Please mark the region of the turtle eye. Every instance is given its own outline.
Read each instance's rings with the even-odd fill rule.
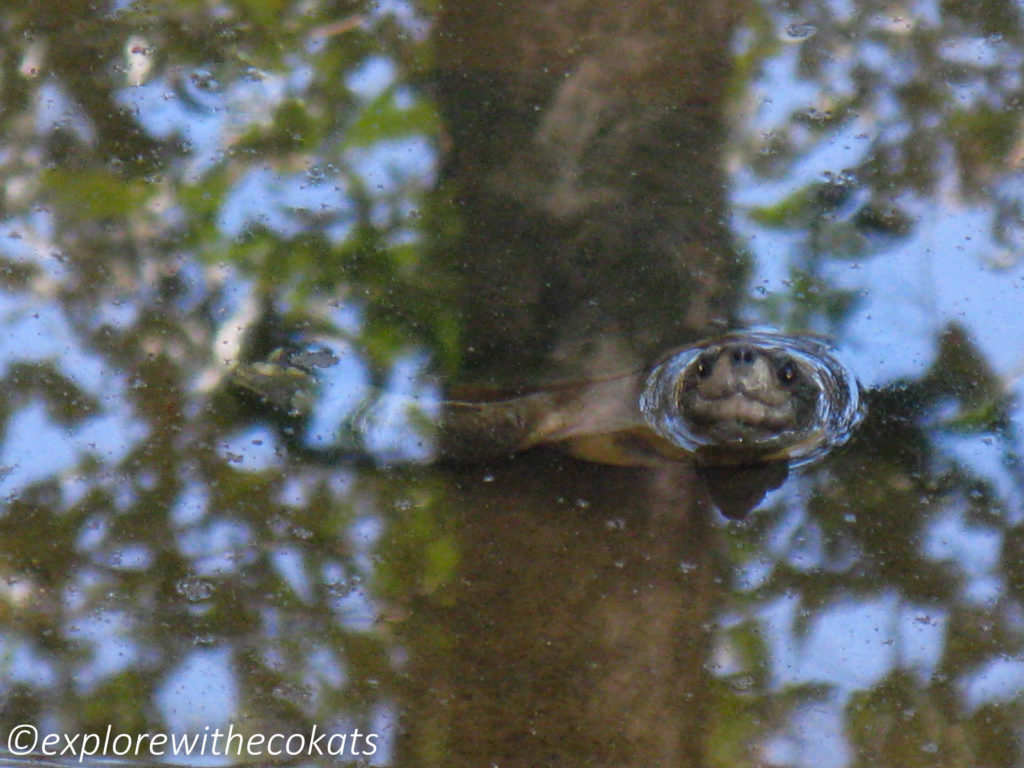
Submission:
[[[791,384],[797,378],[797,368],[792,360],[787,360],[777,369],[777,375],[780,382],[785,385]]]
[[[707,357],[705,356],[698,359],[696,365],[696,371],[699,378],[706,379],[711,375],[712,367]]]

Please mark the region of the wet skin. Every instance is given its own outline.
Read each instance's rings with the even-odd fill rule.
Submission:
[[[810,462],[844,441],[859,419],[858,388],[855,378],[832,357],[826,345],[814,339],[753,331],[720,337],[675,352],[651,368],[506,398],[444,400],[437,403],[440,414],[433,431],[438,460],[471,461],[505,457],[541,444],[557,444],[575,456],[600,463],[632,466],[691,459],[705,465],[744,465],[785,460]],[[317,368],[329,367],[340,361],[340,356],[321,354],[311,367],[305,363],[310,350],[300,355],[275,353],[268,362],[238,367],[231,376],[235,385],[298,417],[316,407]]]
[[[768,439],[786,432],[800,431],[812,425],[817,415],[816,404],[822,390],[804,363],[782,350],[761,347],[742,342],[733,342],[709,347],[685,370],[676,405],[695,433],[719,445],[736,445]]]
[[[862,416],[857,380],[818,339],[752,331],[709,340],[674,352],[649,369],[544,390],[508,398],[437,401],[439,416],[425,439],[433,440],[435,460],[462,463],[501,459],[542,444],[552,444],[583,460],[621,466],[663,466],[665,462],[694,461],[716,506],[729,517],[742,517],[786,477],[790,466],[812,462],[846,440]],[[303,418],[317,407],[317,369],[335,366],[342,356],[311,347],[288,354],[282,349],[267,362],[238,367],[231,375],[234,385],[295,418]],[[369,459],[362,446],[341,444],[305,451],[323,459],[356,462]],[[302,434],[292,423],[291,435]]]

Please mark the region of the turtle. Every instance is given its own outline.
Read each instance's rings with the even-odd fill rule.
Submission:
[[[735,478],[751,471],[770,470],[769,488],[779,484],[790,467],[814,462],[848,439],[864,415],[862,388],[855,375],[838,360],[828,342],[817,337],[785,335],[771,330],[751,329],[710,337],[663,355],[652,363],[627,372],[511,393],[464,391],[433,404],[433,459],[464,463],[506,457],[543,445],[552,445],[582,460],[620,466],[658,466],[667,462],[694,461],[706,477]],[[328,350],[308,346],[299,350],[277,350],[268,362],[236,367],[231,379],[239,387],[299,418],[309,411],[319,369],[335,365],[339,358]]]

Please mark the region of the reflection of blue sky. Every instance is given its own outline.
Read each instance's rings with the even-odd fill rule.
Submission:
[[[972,525],[965,519],[962,510],[946,509],[942,515],[930,521],[928,530],[923,537],[923,549],[928,556],[936,560],[954,562],[965,581],[966,597],[980,604],[989,603],[999,597],[1002,585],[992,582],[998,565],[1003,539],[1001,532],[979,525]]]
[[[993,239],[994,208],[989,200],[970,202],[960,194],[951,161],[937,166],[945,176],[935,200],[900,199],[916,219],[911,237],[895,243],[878,242],[879,251],[856,261],[824,255],[820,276],[859,297],[853,312],[840,329],[814,328],[835,333],[841,353],[869,386],[881,386],[901,377],[920,376],[934,360],[936,335],[951,323],[960,323],[1009,386],[1024,368],[1024,312],[1020,311],[1024,279],[1024,265],[1015,253],[1006,258],[1005,248]],[[789,764],[819,768],[845,765],[848,760],[842,712],[850,694],[868,688],[896,669],[913,669],[924,681],[935,670],[945,639],[947,617],[930,610],[901,604],[894,595],[848,601],[822,611],[802,637],[794,629],[798,602],[794,597],[764,607],[760,615],[771,652],[774,687],[806,681],[834,685],[830,699],[801,713],[783,738],[771,740],[770,755]],[[806,263],[806,235],[764,228],[743,214],[747,208],[777,204],[798,190],[857,164],[881,136],[890,141],[902,127],[892,122],[897,110],[891,94],[878,93],[874,114],[862,114],[848,126],[819,140],[803,129],[794,134],[810,146],[784,175],[763,180],[741,166],[734,167],[732,199],[739,211],[733,220],[744,244],[756,257],[753,294],[788,295],[791,269]],[[946,561],[963,580],[963,600],[991,607],[1004,588],[995,575],[1004,535],[995,527],[968,522],[950,499],[950,511],[922,533],[924,550],[934,559]],[[797,47],[789,47],[767,65],[751,98],[758,105],[739,140],[755,141],[786,124],[791,115],[820,106],[824,96],[797,75]],[[992,484],[1003,503],[1019,517],[1022,502],[1019,475],[1007,468],[1007,455],[1020,449],[983,434],[941,437],[938,448]],[[1019,696],[1024,688],[1024,663],[1010,659],[994,662],[967,677],[961,684],[969,707]],[[774,550],[784,546],[802,570],[820,565],[820,546],[802,515],[790,515],[774,527]],[[898,81],[915,75],[908,56],[865,40],[857,45],[856,56]],[[1002,54],[993,40],[965,39],[947,48],[947,57],[974,65],[994,62]],[[753,561],[741,582],[753,587],[770,574],[771,562]],[[984,96],[985,85],[976,81],[955,87],[963,106]],[[1020,173],[1008,173],[1001,185],[1016,199],[1024,181]],[[829,85],[840,92],[847,81],[840,66]],[[751,322],[765,322],[756,304],[748,310]],[[1024,423],[1019,403],[1013,416],[1020,436]],[[800,546],[789,541],[800,525]],[[1020,66],[1007,58],[1004,68]],[[1016,381],[1018,398],[1024,390]]]
[[[80,642],[90,650],[89,663],[80,667],[75,676],[75,683],[88,692],[106,680],[140,664],[138,644],[133,637],[132,617],[124,611],[108,609],[101,612],[78,616],[67,633],[70,640]]]
[[[1006,512],[1005,524],[1009,526],[1021,523],[1024,518],[1024,487],[1021,483],[1022,476],[1019,456],[1014,454],[1014,447],[1001,439],[994,438],[985,433],[970,435],[958,435],[954,434],[940,435],[935,439],[938,445],[964,467],[991,483],[996,498],[1003,502]],[[1017,435],[1024,434],[1020,430],[1022,425],[1018,424]],[[1018,421],[1021,415],[1021,409],[1017,408]]]
[[[344,189],[344,183],[334,178],[312,182],[307,174],[287,176],[272,171],[268,168],[251,168],[234,186],[224,201],[219,220],[220,230],[229,237],[237,237],[253,227],[266,227],[283,236],[296,236],[308,230],[309,221],[298,214],[306,212],[314,216],[349,214],[353,211]],[[346,222],[342,227],[336,221],[331,235],[341,241],[350,233],[351,225]]]
[[[67,270],[63,264],[63,258],[58,247],[54,243],[52,237],[52,219],[45,210],[36,210],[21,217],[14,217],[0,222],[0,255],[14,262],[32,263],[49,279],[56,283],[67,276]]]
[[[912,237],[857,262],[837,260],[825,264],[825,277],[859,296],[859,303],[837,338],[843,354],[869,386],[883,385],[899,377],[920,375],[933,360],[936,332],[952,321],[963,324],[1002,376],[1018,375],[1024,365],[1024,263],[997,270],[989,261],[1004,249],[992,239],[992,210],[961,199],[951,178],[936,201],[904,201],[917,219]],[[126,402],[124,380],[82,347],[80,338],[48,295],[67,275],[55,252],[49,214],[38,211],[0,223],[0,252],[9,259],[39,264],[44,274],[36,296],[0,295],[0,371],[16,361],[53,361],[64,375],[101,400],[104,412],[71,428],[54,422],[38,399],[22,405],[11,417],[0,454],[0,464],[12,468],[0,481],[0,496],[15,493],[33,481],[69,473],[86,454],[114,467],[146,432]],[[841,711],[850,693],[871,685],[898,666],[927,676],[937,665],[947,618],[886,596],[850,601],[825,609],[802,638],[794,631],[796,600],[783,600],[764,607],[761,616],[771,648],[773,683],[828,682],[837,689],[830,703],[800,721],[809,735],[796,747],[796,764],[826,768],[844,763]],[[413,212],[403,191],[431,184],[438,155],[427,137],[412,137],[343,150],[338,158],[310,157],[311,166],[301,172],[256,166],[237,177],[219,213],[219,228],[226,239],[262,225],[287,238],[307,231],[309,219],[330,218],[329,234],[338,242],[350,234],[353,208],[342,167],[361,181],[374,196],[373,221],[384,226]],[[218,166],[235,140],[254,126],[270,126],[274,110],[285,98],[301,96],[312,75],[300,60],[285,74],[258,73],[224,86],[202,71],[153,80],[121,91],[120,98],[153,137],[182,136],[188,149],[183,171],[194,182]],[[779,179],[761,180],[742,167],[732,169],[736,229],[757,260],[753,285],[772,294],[786,294],[790,267],[800,261],[801,238],[763,228],[741,215],[746,208],[775,203],[804,186],[859,163],[874,141],[897,133],[895,100],[883,92],[870,113],[815,142],[812,130],[798,133],[813,146]],[[369,450],[385,459],[427,460],[433,448],[415,426],[415,407],[436,418],[439,392],[423,381],[427,361],[412,353],[397,360],[385,381],[385,395],[364,417]],[[237,706],[236,680],[227,651],[196,651],[182,659],[157,697],[170,726],[181,731],[226,722]],[[209,502],[199,483],[191,483],[173,505],[176,543],[201,577],[234,572],[255,534],[237,521],[203,525]],[[951,562],[965,579],[964,597],[976,603],[992,599],[1001,587],[992,577],[1001,542],[1000,535],[950,512],[922,535],[929,556]],[[760,105],[744,131],[758,137],[779,129],[796,113],[828,107],[822,93],[798,76],[799,46],[787,46],[767,64],[752,97]],[[323,393],[306,437],[313,446],[329,446],[369,394],[370,373],[357,355],[350,354],[322,373]],[[939,447],[994,484],[1011,509],[1020,509],[1021,491],[1005,470],[1003,445],[968,436],[944,438]],[[116,672],[132,661],[133,649],[107,635],[122,628],[123,617],[110,610],[80,626],[78,636],[103,653],[94,660],[90,677]],[[233,465],[238,471],[256,471],[280,465],[279,442],[270,428],[254,427],[224,441],[219,450],[239,457]],[[963,683],[969,706],[1024,691],[1024,665],[1008,659],[985,667]],[[41,88],[35,117],[42,133],[59,126],[91,141],[91,126],[54,85]],[[396,69],[388,59],[373,55],[346,77],[346,84],[361,103],[369,102],[394,85]],[[365,589],[340,590],[334,605],[339,622],[368,630],[377,613]],[[281,547],[272,554],[273,568],[299,595],[308,600],[312,586],[300,548]],[[364,515],[346,532],[361,571],[371,575],[381,520]],[[28,648],[0,638],[0,649],[13,666],[12,680],[51,681],[51,670]],[[859,60],[902,81],[914,75],[909,62],[882,45],[858,42]],[[943,51],[948,58],[977,65],[1007,54],[991,40],[964,39]],[[100,321],[126,328],[147,298],[145,285],[138,294],[96,308]],[[793,556],[796,566],[809,571],[821,562],[821,542],[810,534]],[[397,10],[413,25],[417,18],[410,4],[387,1],[376,5],[373,14]],[[353,335],[359,331],[358,312],[346,304],[337,325]],[[848,68],[837,65],[832,69],[834,94],[850,90]],[[309,488],[297,480],[282,491],[283,500],[301,504]],[[139,568],[150,553],[125,549],[118,568]],[[983,95],[982,85],[972,83],[957,87],[967,101]],[[804,520],[795,515],[776,532],[781,542]],[[392,242],[414,240],[416,228],[398,228]],[[763,561],[748,574],[753,582],[766,576],[771,563]],[[334,479],[339,496],[352,492],[343,472]],[[210,276],[186,266],[195,284]],[[102,545],[100,530],[82,548]],[[1020,408],[1013,414],[1020,434],[1024,429]],[[1004,186],[1020,186],[1021,178],[1011,175]],[[798,498],[791,484],[777,493]],[[756,306],[749,310],[753,321],[763,321]]]
[[[58,684],[57,675],[48,654],[38,652],[31,643],[19,638],[9,637],[3,634],[0,638],[0,653],[5,662],[4,673],[6,683],[26,683],[32,685],[52,686]]]
[[[427,19],[415,3],[404,0],[378,0],[370,6],[369,11],[371,18],[378,19],[388,18],[396,20],[405,33],[418,40],[424,40],[430,29]]]
[[[796,598],[784,599],[764,612],[764,625],[775,649],[772,665],[774,684],[778,686],[797,683],[822,682],[831,684],[844,696],[873,685],[896,668],[916,669],[922,676],[930,675],[939,659],[946,622],[943,612],[905,606],[894,594],[870,599],[850,600],[824,610],[811,624],[805,637],[794,630],[800,605]]]
[[[812,623],[805,635],[794,630],[801,606],[796,598],[786,598],[762,609],[762,626],[771,648],[772,684],[775,689],[802,683],[826,683],[833,687],[826,700],[801,710],[788,730],[770,741],[770,752],[777,758],[786,758],[791,764],[811,768],[837,768],[847,763],[849,754],[845,744],[843,711],[851,695],[874,685],[895,670],[913,670],[922,681],[926,681],[939,664],[947,618],[939,611],[905,605],[893,594],[876,598],[844,602],[823,611]]]
[[[309,573],[306,561],[301,549],[284,545],[275,548],[270,557],[270,561],[274,569],[279,576],[290,588],[299,599],[308,603],[313,599],[313,586],[309,578]]]
[[[1024,263],[1005,269],[994,269],[989,262],[1004,249],[992,238],[993,213],[988,202],[973,206],[957,197],[952,163],[942,163],[939,167],[948,178],[938,198],[918,205],[904,199],[917,219],[912,237],[856,263],[837,260],[825,275],[858,294],[861,301],[839,340],[846,355],[869,385],[880,385],[897,377],[919,374],[931,361],[936,330],[951,322],[960,322],[1004,375],[1024,360],[1024,341],[1007,344],[1007,340],[1024,340],[1024,314],[1017,310],[1024,278]],[[740,209],[775,204],[810,183],[824,181],[826,173],[838,174],[862,160],[875,138],[898,127],[887,118],[864,114],[802,151],[798,160],[778,179],[758,178],[742,166],[734,170],[732,199]],[[810,82],[799,77],[797,63],[798,46],[789,46],[766,65],[750,96],[759,106],[742,133],[749,136],[765,135],[785,124],[791,115],[815,106],[821,95]],[[753,284],[772,293],[785,291],[789,270],[805,243],[789,234],[773,232],[740,215],[735,220],[741,237],[757,258],[757,269]],[[857,47],[857,53],[892,78],[908,68],[909,62],[893,59],[891,47],[866,45]],[[1005,48],[992,39],[965,38],[951,47],[959,55],[968,56],[975,67]],[[897,109],[891,95],[882,92],[874,102],[883,113]],[[1021,174],[1008,175],[1019,190],[1024,180]],[[829,85],[839,89],[839,72]],[[1001,59],[1004,68],[1012,68],[1012,62]],[[842,71],[856,63],[851,59]]]
[[[223,730],[238,713],[238,694],[236,681],[229,648],[195,650],[183,657],[156,695],[156,702],[168,731],[177,735],[203,733],[205,727],[211,731],[218,726]]]
[[[312,417],[304,435],[304,441],[312,447],[329,447],[337,443],[343,428],[371,395],[369,391],[370,381],[369,372],[363,360],[346,345],[324,343],[333,351],[339,362],[332,366],[318,371],[319,391]]]
[[[440,417],[441,392],[437,386],[426,381],[424,377],[427,360],[421,356],[407,356],[396,361],[385,387],[384,394],[365,418],[367,448],[376,455],[386,460],[425,462],[435,457],[436,453],[431,425],[435,425]]]
[[[66,439],[66,430],[51,422],[42,403],[34,403],[14,414],[8,426],[8,436],[0,453],[0,494],[7,499],[29,484],[53,476],[58,476],[75,465],[79,450]]]
[[[219,443],[219,454],[229,461],[236,469],[253,472],[260,472],[280,464],[281,460],[279,453],[281,449],[276,433],[268,425],[259,425],[227,437]]]
[[[179,532],[175,538],[175,542],[181,554],[187,558],[194,574],[201,577],[208,577],[215,580],[219,577],[234,573],[250,564],[257,555],[249,550],[256,535],[247,524],[239,520],[226,520],[211,517],[210,522],[189,527]]]
[[[91,124],[77,104],[67,98],[60,87],[54,83],[46,83],[41,86],[38,93],[36,119],[42,133],[57,128],[69,131],[76,135],[84,141],[91,143],[95,138],[95,133]]]
[[[352,151],[349,155],[349,160],[354,171],[361,176],[368,187],[384,194],[394,193],[411,183],[421,186],[429,184],[432,180],[435,172],[436,154],[429,140],[424,137],[414,137],[407,139],[377,142],[366,148]]]
[[[396,71],[395,67],[391,60],[383,56],[368,56],[365,60],[346,74],[345,81],[348,88],[357,96],[366,101],[376,98],[390,85],[394,82]]]
[[[984,704],[995,702],[1005,702],[1019,697],[1024,689],[1024,660],[1005,658],[991,661],[970,677],[961,687],[967,707],[972,710]]]
[[[120,91],[120,100],[135,111],[144,127],[155,137],[182,136],[189,148],[188,171],[195,180],[221,160],[234,139],[253,126],[270,126],[276,106],[289,96],[299,96],[310,75],[265,75],[233,82],[225,92],[207,73],[193,72],[174,86],[164,78]],[[337,172],[325,175],[318,171],[286,173],[266,167],[254,167],[232,185],[221,211],[219,225],[226,236],[235,237],[255,226],[264,226],[284,236],[294,236],[308,230],[310,218],[331,217],[330,236],[338,243],[352,231],[348,216],[353,212],[344,181]],[[411,182],[422,188],[432,181],[436,154],[430,142],[420,136],[374,143],[370,146],[348,151],[345,162],[380,199],[396,193]],[[365,103],[381,95],[395,80],[395,66],[385,57],[371,56],[349,74],[345,84]],[[395,216],[390,204],[381,200],[372,213],[376,224],[385,224]],[[396,102],[409,101],[400,88],[395,94]],[[408,215],[411,211],[406,208],[396,213]],[[299,65],[295,73],[307,71]]]
[[[211,75],[199,70],[170,78],[159,78],[143,84],[122,89],[117,96],[123,105],[132,109],[142,126],[154,137],[165,138],[180,136],[188,148],[187,172],[192,179],[198,178],[223,158],[232,141],[255,125],[270,126],[275,108],[288,96],[293,85],[300,85],[303,78],[300,67],[293,76],[256,73],[252,77],[235,80],[225,92]]]
[[[106,463],[116,463],[146,434],[144,423],[136,418],[124,396],[125,390],[123,376],[108,371],[100,358],[89,355],[80,349],[77,337],[56,304],[37,302],[20,297],[0,294],[0,320],[3,330],[0,340],[0,375],[5,374],[13,362],[52,362],[57,370],[82,389],[98,399],[103,410],[96,416],[87,418],[72,426],[57,423],[49,416],[42,399],[33,399],[12,414],[0,452],[0,466],[5,468],[0,484],[0,496],[7,497],[33,482],[49,477],[58,477],[72,470],[85,455],[96,456]]]

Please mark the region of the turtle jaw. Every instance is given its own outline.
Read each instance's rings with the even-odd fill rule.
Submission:
[[[845,442],[861,419],[860,386],[852,372],[833,357],[827,344],[811,337],[793,337],[757,330],[731,334],[681,350],[661,361],[649,372],[640,395],[640,411],[645,421],[659,436],[704,465],[750,465],[785,460],[795,466],[818,460],[830,449]]]
[[[766,401],[753,393],[740,391],[713,398],[695,394],[687,404],[686,412],[695,432],[703,433],[717,442],[730,444],[766,440],[797,429],[800,420],[797,406],[791,398],[778,403],[776,398]]]
[[[722,446],[751,446],[796,432],[805,424],[807,413],[806,402],[816,400],[817,392],[809,371],[804,370],[788,354],[743,343],[727,343],[707,350],[694,360],[681,377],[678,404],[680,411],[694,432]]]

